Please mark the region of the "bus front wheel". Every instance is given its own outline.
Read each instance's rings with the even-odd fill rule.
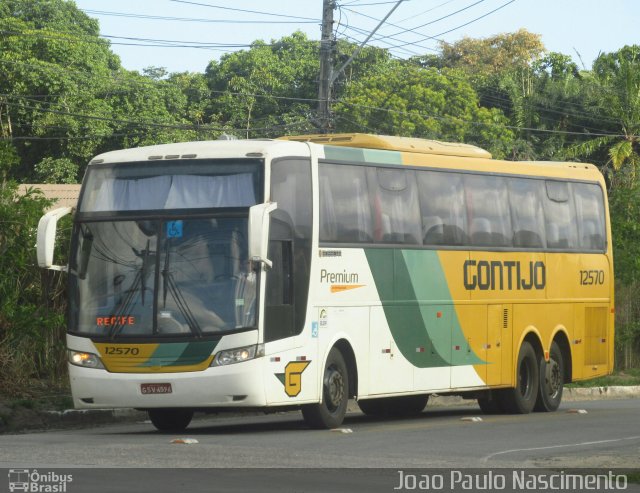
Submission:
[[[519,352],[517,362],[516,387],[512,389],[506,389],[501,392],[500,401],[501,406],[505,411],[516,414],[526,414],[532,411],[538,397],[539,379],[538,359],[535,351],[529,342],[524,341]]]
[[[323,376],[322,395],[321,402],[317,404],[306,405],[302,407],[302,412],[304,420],[310,427],[318,429],[328,429],[337,427],[342,423],[346,413],[349,395],[349,377],[347,367],[341,352],[335,346],[329,353],[325,366]]]
[[[560,404],[562,397],[564,381],[564,363],[562,353],[557,343],[553,341],[549,353],[549,362],[545,361],[544,357],[540,357],[539,368],[539,373],[540,385],[537,399],[534,410],[538,411],[547,412],[552,412],[557,410]]]
[[[193,411],[189,409],[183,409],[177,408],[173,409],[161,408],[159,409],[149,409],[148,412],[149,418],[157,430],[162,431],[182,431],[186,429],[190,423],[193,417]]]

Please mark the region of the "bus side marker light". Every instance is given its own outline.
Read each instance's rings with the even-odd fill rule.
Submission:
[[[419,347],[415,349],[417,353],[421,353],[425,352],[425,348],[423,347]]]
[[[439,318],[442,318],[443,315],[441,311],[438,311],[436,315],[438,319]]]
[[[298,356],[296,359],[296,361],[306,361],[307,359],[307,357],[305,356]]]
[[[276,356],[277,357],[273,357],[269,360],[272,362],[280,362],[280,357]]]
[[[549,362],[549,357],[550,359],[549,352],[550,351],[545,351],[544,353],[544,357],[546,362]]]
[[[458,346],[454,346],[454,348],[457,352],[458,351],[462,348],[461,347],[457,345]]]

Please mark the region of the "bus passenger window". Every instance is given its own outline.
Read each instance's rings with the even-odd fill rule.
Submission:
[[[513,235],[510,217],[507,187],[505,178],[492,176],[474,175],[464,175],[464,181],[469,229],[471,244],[475,246],[500,247],[512,246],[512,239]]]
[[[464,190],[461,176],[455,173],[420,170],[415,172],[417,179],[420,207],[422,230],[422,244],[427,245],[436,245],[459,246],[464,245],[468,242],[465,233],[466,227],[466,210],[464,196]]]
[[[513,228],[513,246],[517,248],[543,248],[546,244],[544,222],[544,214],[542,206],[542,192],[543,182],[539,180],[515,178],[508,178],[509,201]]]
[[[576,215],[574,206],[574,202],[571,197],[569,188],[570,184],[566,182],[554,181],[549,180],[545,182],[546,188],[546,198],[544,202],[547,242],[547,247],[551,249],[573,249],[577,248],[577,234]]]
[[[374,231],[374,240],[379,243],[402,244],[417,244],[422,242],[422,233],[420,225],[420,214],[415,176],[413,171],[393,168],[368,168],[369,186],[373,207],[376,227]]]
[[[604,216],[603,193],[599,186],[594,184],[574,183],[572,185],[575,196],[576,210],[579,233],[579,243],[580,249],[590,251],[596,250],[600,251],[605,249],[605,240],[606,236]]]
[[[371,212],[368,195],[368,190],[364,167],[323,164],[319,167],[320,177],[320,241],[330,242],[353,243],[370,242],[373,237],[373,228]]]

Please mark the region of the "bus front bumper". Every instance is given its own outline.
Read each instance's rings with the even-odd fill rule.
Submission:
[[[170,373],[110,373],[103,369],[84,368],[69,364],[69,370],[72,394],[75,407],[79,409],[112,408],[169,408],[173,407],[206,408],[264,407],[266,403],[263,378],[263,357],[227,366],[211,367],[203,371]]]

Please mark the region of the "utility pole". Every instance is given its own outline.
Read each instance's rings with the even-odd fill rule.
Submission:
[[[333,68],[332,63],[334,49],[333,28],[333,12],[336,5],[335,0],[323,0],[322,30],[321,34],[320,51],[320,66],[318,102],[318,115],[319,125],[322,133],[327,133],[331,132],[332,122],[331,108],[332,72]]]

